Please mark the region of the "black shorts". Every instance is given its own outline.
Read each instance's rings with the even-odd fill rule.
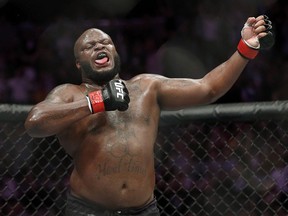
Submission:
[[[157,207],[157,202],[155,198],[149,203],[146,205],[140,208],[132,208],[115,210],[111,210],[105,209],[99,205],[90,202],[74,196],[73,195],[69,193],[67,196],[67,201],[65,215],[68,216],[113,216],[120,215],[127,216],[131,215],[146,216],[160,216],[159,210]]]

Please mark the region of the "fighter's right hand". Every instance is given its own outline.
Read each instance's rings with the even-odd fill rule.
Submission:
[[[91,112],[91,113],[95,113],[105,111],[111,111],[115,110],[124,111],[128,109],[129,103],[130,102],[129,93],[127,88],[122,80],[112,80],[104,86],[102,90],[99,90],[91,92],[86,96],[88,101],[89,108]]]

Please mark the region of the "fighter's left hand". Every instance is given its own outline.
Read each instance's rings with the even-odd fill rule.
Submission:
[[[241,33],[242,38],[246,43],[249,46],[255,49],[268,49],[272,47],[274,43],[274,37],[272,31],[271,33],[272,27],[272,23],[266,15],[261,15],[257,17],[249,17],[243,27]]]

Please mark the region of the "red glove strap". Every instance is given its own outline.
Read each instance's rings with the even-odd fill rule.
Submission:
[[[254,49],[248,46],[243,40],[244,39],[241,39],[238,44],[237,49],[240,54],[245,58],[250,59],[254,59],[257,55],[259,51],[258,49]]]
[[[88,98],[89,97],[92,108],[93,113],[95,113],[105,111],[105,107],[104,104],[101,90],[97,91],[91,92],[88,94]]]

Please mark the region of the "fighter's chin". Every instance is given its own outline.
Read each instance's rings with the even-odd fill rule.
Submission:
[[[98,65],[100,66],[96,65],[94,68],[94,71],[100,73],[100,72],[103,73],[101,72],[105,73],[105,72],[113,70],[114,66],[115,65]]]
[[[102,77],[109,76],[107,77],[112,76],[116,73],[115,72],[114,67],[110,67],[111,66],[107,67],[104,67],[98,68],[94,70],[94,73],[98,74],[100,76],[104,76]]]
[[[94,73],[89,75],[89,78],[94,82],[100,84],[106,83],[115,78],[118,74],[115,70],[101,70],[103,71],[98,71]]]

